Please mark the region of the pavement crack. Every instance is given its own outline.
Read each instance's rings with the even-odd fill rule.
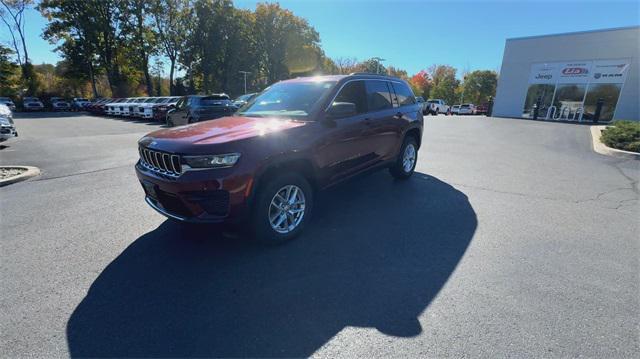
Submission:
[[[89,174],[97,173],[111,170],[116,169],[127,167],[132,167],[130,166],[132,165],[129,164],[125,165],[121,165],[105,168],[94,170],[75,173],[64,175],[52,177],[48,177],[36,179],[30,182],[36,182],[52,180],[71,177],[79,176]]]

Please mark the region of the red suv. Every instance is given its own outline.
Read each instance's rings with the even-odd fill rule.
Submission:
[[[392,175],[399,179],[409,178],[414,170],[422,137],[423,121],[421,108],[407,83],[397,78],[368,74],[354,74],[346,76],[326,76],[291,79],[274,84],[255,97],[232,116],[149,133],[139,141],[140,159],[136,165],[137,175],[145,191],[147,203],[164,216],[183,222],[250,222],[248,226],[256,237],[271,242],[280,242],[296,236],[309,220],[316,192],[370,169],[389,168]]]

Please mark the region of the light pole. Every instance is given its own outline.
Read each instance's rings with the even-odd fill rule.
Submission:
[[[244,75],[244,94],[248,93],[247,92],[247,75],[250,74],[251,74],[251,72],[245,71],[240,71],[238,72]]]
[[[374,57],[371,59],[377,61],[377,66],[376,73],[379,74],[380,74],[380,66],[382,61],[386,61],[385,59],[378,57]]]

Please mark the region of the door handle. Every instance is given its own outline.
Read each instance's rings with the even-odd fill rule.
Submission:
[[[403,113],[401,112],[397,112],[399,113],[396,113],[394,117],[397,119],[401,119],[403,115]]]

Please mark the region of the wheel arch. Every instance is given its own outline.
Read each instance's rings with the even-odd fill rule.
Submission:
[[[266,183],[272,178],[282,173],[293,172],[300,174],[308,181],[314,191],[320,188],[316,175],[316,171],[313,165],[309,159],[301,158],[286,158],[271,163],[265,166],[255,175],[249,201],[253,202],[257,193],[258,189]]]
[[[405,137],[413,137],[416,141],[418,148],[420,148],[421,144],[421,138],[422,140],[421,131],[418,127],[413,127],[406,131],[404,138]]]

